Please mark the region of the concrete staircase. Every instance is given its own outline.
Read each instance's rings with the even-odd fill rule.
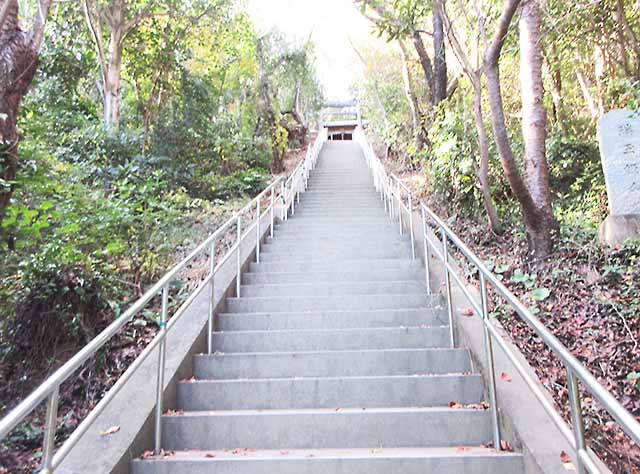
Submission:
[[[426,474],[496,474],[524,472],[522,456],[485,447],[492,440],[490,412],[481,406],[485,393],[481,376],[473,372],[468,350],[450,347],[446,315],[436,299],[426,295],[424,268],[419,260],[412,261],[409,240],[398,235],[398,228],[384,212],[361,152],[355,142],[327,142],[293,217],[276,228],[275,237],[262,247],[261,263],[251,265],[250,272],[243,275],[242,298],[228,298],[226,313],[220,315],[214,339],[215,354],[195,356],[193,380],[178,383],[177,410],[163,418],[163,447],[170,455],[133,461],[133,474]]]

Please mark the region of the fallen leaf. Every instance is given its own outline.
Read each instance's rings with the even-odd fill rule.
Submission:
[[[501,377],[502,380],[506,382],[510,382],[512,381],[512,377],[507,373],[506,372],[502,372],[500,377]]]
[[[571,458],[568,453],[563,450],[560,454],[560,458],[563,464],[564,468],[568,471],[576,471],[576,468],[571,459]]]
[[[458,409],[463,408],[463,405],[457,402],[453,401],[452,400],[449,404],[449,407],[454,409]]]
[[[470,317],[474,315],[474,310],[470,307],[466,308],[462,311],[462,315]]]
[[[513,447],[512,446],[509,442],[505,440],[501,440],[500,445],[502,450],[511,452],[513,451]]]
[[[289,451],[287,450],[281,450],[280,453],[282,455],[288,455],[289,453]]]
[[[204,456],[207,458],[215,458],[216,456],[217,455],[212,453],[208,453]]]
[[[154,456],[154,452],[150,450],[147,450],[146,452],[145,450],[141,457],[141,459],[148,459]]]
[[[101,436],[105,436],[113,434],[118,432],[119,430],[120,432],[120,426],[112,426],[106,430],[101,432],[100,433]]]
[[[456,450],[460,452],[464,452],[472,450],[470,449],[472,448],[465,446],[459,446],[455,448],[457,449]]]

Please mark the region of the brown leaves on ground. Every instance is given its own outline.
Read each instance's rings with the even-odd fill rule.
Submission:
[[[554,335],[591,371],[599,382],[627,409],[640,420],[640,384],[628,375],[640,372],[640,256],[637,248],[630,247],[610,250],[607,254],[593,242],[580,241],[573,236],[558,240],[552,259],[535,262],[527,261],[527,248],[525,239],[512,231],[498,237],[486,232],[486,227],[459,216],[451,226],[482,259],[510,268],[502,275],[504,284],[526,304],[537,307],[537,316]],[[534,369],[538,377],[553,396],[565,420],[570,419],[566,381],[566,371],[562,363],[538,336],[510,310],[496,293],[489,290],[490,308]],[[589,446],[597,453],[615,474],[640,474],[640,447],[633,443],[607,413],[580,384],[581,396]],[[535,286],[553,289],[551,297],[543,302],[537,302],[531,298],[531,289],[513,279],[516,268],[524,273],[536,276]]]
[[[501,372],[500,376],[501,380],[505,381],[506,382],[510,382],[512,381],[512,377],[507,373],[505,372]]]

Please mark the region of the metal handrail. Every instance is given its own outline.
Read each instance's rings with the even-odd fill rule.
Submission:
[[[500,347],[554,423],[576,451],[576,463],[579,474],[605,474],[599,466],[602,461],[587,447],[579,389],[580,382],[618,423],[624,431],[636,444],[640,444],[640,423],[615,397],[600,384],[594,376],[549,330],[487,267],[483,262],[455,233],[444,221],[424,203],[420,203],[427,284],[427,292],[431,291],[429,271],[429,252],[433,253],[444,265],[447,306],[453,342],[453,316],[451,283],[453,279],[478,315],[482,317],[489,384],[489,396],[492,413],[494,445],[496,449],[501,449],[501,437],[497,411],[497,402],[493,347],[494,341]],[[556,355],[562,362],[566,370],[571,414],[571,427],[563,418],[550,400],[548,394],[520,361],[512,347],[500,333],[489,316],[487,291],[490,285]],[[363,131],[358,129],[355,136],[362,146],[373,175],[376,188],[380,193],[393,218],[396,205],[401,219],[401,207],[412,215],[412,208],[405,209],[399,189],[403,189],[410,195],[411,191],[394,174],[388,174],[369,144]],[[480,283],[480,303],[476,300],[449,261],[448,243],[453,244],[476,269]],[[435,243],[427,233],[428,221],[439,231],[441,242]]]
[[[177,322],[195,300],[208,287],[210,291],[210,297],[207,324],[207,353],[212,354],[212,341],[215,306],[214,297],[214,287],[215,275],[235,253],[237,259],[236,276],[236,296],[241,296],[241,270],[242,242],[256,230],[256,262],[260,260],[261,232],[261,220],[269,216],[270,235],[273,236],[276,198],[282,199],[281,219],[286,220],[290,209],[293,214],[295,198],[300,199],[300,193],[306,190],[309,172],[314,167],[323,144],[327,137],[327,130],[323,128],[304,158],[287,179],[280,177],[272,182],[246,205],[238,211],[162,277],[120,316],[50,376],[25,399],[0,420],[0,442],[47,398],[47,405],[42,460],[40,474],[52,474],[60,464],[135,372],[155,349],[159,347],[156,389],[155,422],[155,454],[161,451],[164,380],[164,370],[166,354],[167,333]],[[159,295],[161,295],[160,331],[145,348],[59,449],[55,452],[55,438],[60,386],[79,368],[94,355],[126,324]],[[168,320],[170,285],[184,268],[207,249],[209,250],[209,273]],[[237,234],[236,243],[216,262],[215,249],[219,239],[234,226]],[[243,217],[255,209],[255,217],[249,227],[242,229]],[[269,195],[269,205],[262,211],[261,202]]]

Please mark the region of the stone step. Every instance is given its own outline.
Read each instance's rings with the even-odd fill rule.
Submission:
[[[242,278],[242,282],[249,285],[254,284],[273,284],[296,283],[324,283],[328,282],[375,281],[413,280],[425,281],[425,273],[423,268],[410,268],[406,269],[379,269],[375,271],[371,271],[371,269],[360,269],[356,268],[350,269],[307,272],[303,272],[245,273]]]
[[[318,261],[331,262],[342,261],[346,258],[355,259],[366,259],[370,258],[377,259],[404,258],[410,250],[409,249],[386,246],[372,247],[364,244],[361,248],[354,249],[346,248],[336,248],[329,250],[321,250],[297,248],[286,250],[280,250],[276,252],[266,252],[260,256],[260,263],[277,262],[290,259],[294,260],[311,262]]]
[[[471,361],[468,351],[464,349],[394,349],[390,350],[375,350],[296,352],[249,353],[200,354],[194,357],[194,376],[198,379],[218,379],[303,377],[398,375],[461,373],[471,371]]]
[[[228,312],[248,313],[253,312],[275,312],[345,310],[365,310],[411,308],[422,308],[431,307],[435,297],[425,294],[369,294],[365,295],[308,296],[277,296],[255,297],[227,298],[227,308]]]
[[[242,286],[241,293],[242,297],[297,296],[335,296],[358,295],[403,294],[422,294],[426,293],[426,285],[420,281],[382,281],[380,282],[347,282],[325,283],[290,284],[276,284],[248,285]]]
[[[452,401],[462,404],[474,404],[482,401],[483,391],[483,383],[480,375],[466,375],[454,374],[422,375],[323,377],[284,378],[232,380],[200,380],[179,382],[177,388],[177,406],[186,411],[221,410],[254,410],[324,408],[352,408],[448,406]]]
[[[222,313],[217,315],[217,324],[216,328],[220,331],[257,330],[329,329],[336,329],[390,327],[418,327],[422,325],[433,326],[446,324],[446,316],[444,310],[432,309],[394,309],[390,310],[357,311],[359,310],[347,311],[280,312],[268,313],[257,312],[251,313]]]
[[[345,259],[341,261],[328,263],[328,262],[315,261],[311,262],[288,259],[276,262],[254,263],[250,263],[250,272],[260,273],[267,272],[328,272],[355,271],[367,270],[372,273],[377,271],[386,270],[423,270],[423,264],[418,260],[408,259]]]
[[[419,327],[330,329],[252,331],[239,331],[213,332],[213,349],[217,352],[291,352],[302,351],[345,350],[395,349],[408,348],[443,348],[450,347],[449,332],[448,326]]]
[[[277,450],[177,451],[169,456],[134,460],[132,474],[317,474],[421,474],[430,473],[453,474],[513,474],[524,470],[522,456],[516,453],[498,452],[492,449],[480,447],[420,448],[382,448],[374,446],[368,448],[350,449]]]
[[[407,447],[477,446],[491,442],[491,424],[488,410],[439,408],[374,408],[370,409],[337,407],[328,409],[282,410],[254,410],[187,412],[163,416],[163,446],[165,450],[208,450],[240,447],[258,449],[365,448],[374,446],[386,448]]]

